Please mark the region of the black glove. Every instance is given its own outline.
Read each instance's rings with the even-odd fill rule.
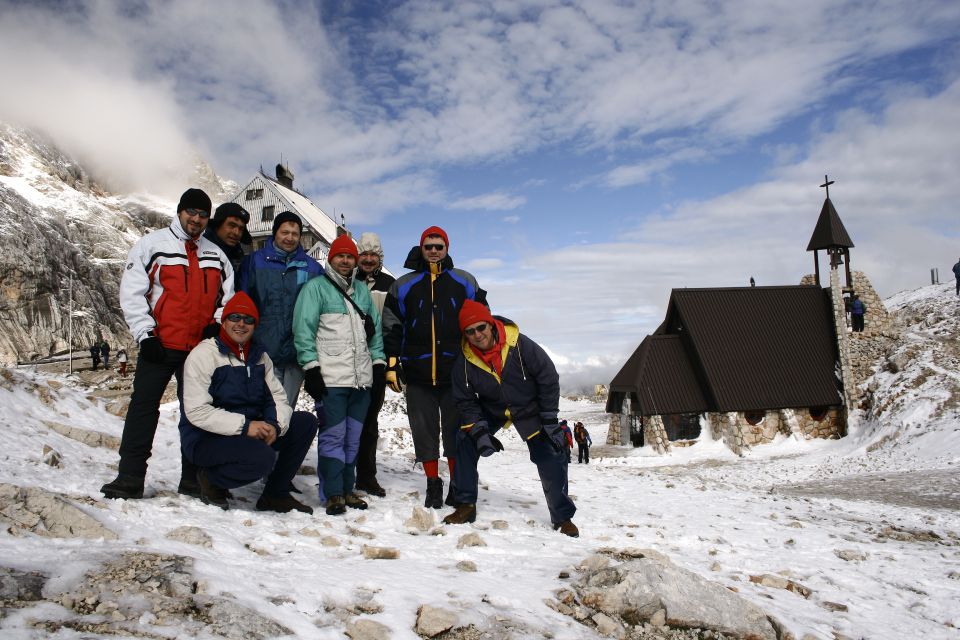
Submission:
[[[162,343],[158,337],[151,335],[142,340],[139,344],[140,354],[145,360],[155,363],[161,363],[165,361],[165,349]]]
[[[205,327],[202,332],[202,338],[206,339],[218,336],[220,331],[221,326],[220,323],[212,322]]]
[[[317,401],[321,400],[326,394],[326,387],[320,367],[314,367],[305,371],[305,380],[304,387],[308,394]]]
[[[490,433],[485,423],[477,423],[469,431],[470,436],[475,442],[478,452],[481,457],[487,457],[495,453],[504,449],[502,443]]]
[[[373,375],[374,387],[378,384],[385,384],[386,366],[385,364],[373,364]]]
[[[567,441],[565,435],[557,422],[554,422],[541,425],[541,435],[544,437],[557,453],[565,453],[567,446]]]

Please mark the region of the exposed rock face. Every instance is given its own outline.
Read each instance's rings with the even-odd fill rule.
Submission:
[[[111,195],[78,163],[35,134],[0,123],[0,322],[0,362],[26,361],[67,351],[69,280],[73,276],[73,349],[86,350],[97,339],[106,339],[114,349],[130,340],[118,301],[119,282],[128,249],[146,232],[169,225],[178,194],[164,194],[171,204],[148,198]],[[209,193],[215,202],[224,198],[224,191],[235,189],[235,185],[220,180],[204,164],[197,168],[196,184],[221,185]]]
[[[43,536],[61,538],[116,539],[116,535],[98,521],[67,501],[64,497],[38,488],[23,488],[0,482],[0,520],[9,523],[11,532],[28,532]]]

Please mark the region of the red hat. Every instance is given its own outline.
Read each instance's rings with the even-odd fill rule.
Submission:
[[[221,318],[225,318],[232,313],[239,313],[254,317],[259,324],[259,313],[255,304],[249,296],[241,290],[233,295],[224,307]]]
[[[439,236],[443,238],[444,242],[448,249],[450,244],[447,234],[443,229],[437,226],[431,226],[422,233],[420,241],[420,246],[422,247],[428,236]]]
[[[494,320],[488,308],[484,305],[473,300],[468,299],[464,303],[459,313],[459,324],[461,332],[471,325],[480,322],[487,322],[494,325]]]
[[[352,255],[356,260],[360,257],[355,243],[349,235],[343,234],[336,238],[331,245],[328,255],[328,263],[334,256],[345,253]]]

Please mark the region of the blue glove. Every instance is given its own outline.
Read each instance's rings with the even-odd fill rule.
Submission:
[[[489,432],[486,424],[481,422],[474,425],[469,431],[469,435],[475,442],[478,452],[481,457],[487,457],[495,453],[504,449],[502,443]]]

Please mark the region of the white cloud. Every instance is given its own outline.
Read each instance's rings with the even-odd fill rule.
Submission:
[[[506,216],[502,218],[502,221],[509,224],[518,224],[521,220],[520,216],[512,215],[510,216]]]
[[[526,197],[513,195],[500,191],[494,192],[471,197],[458,199],[448,204],[448,208],[456,210],[511,210],[523,206],[526,202]]]

